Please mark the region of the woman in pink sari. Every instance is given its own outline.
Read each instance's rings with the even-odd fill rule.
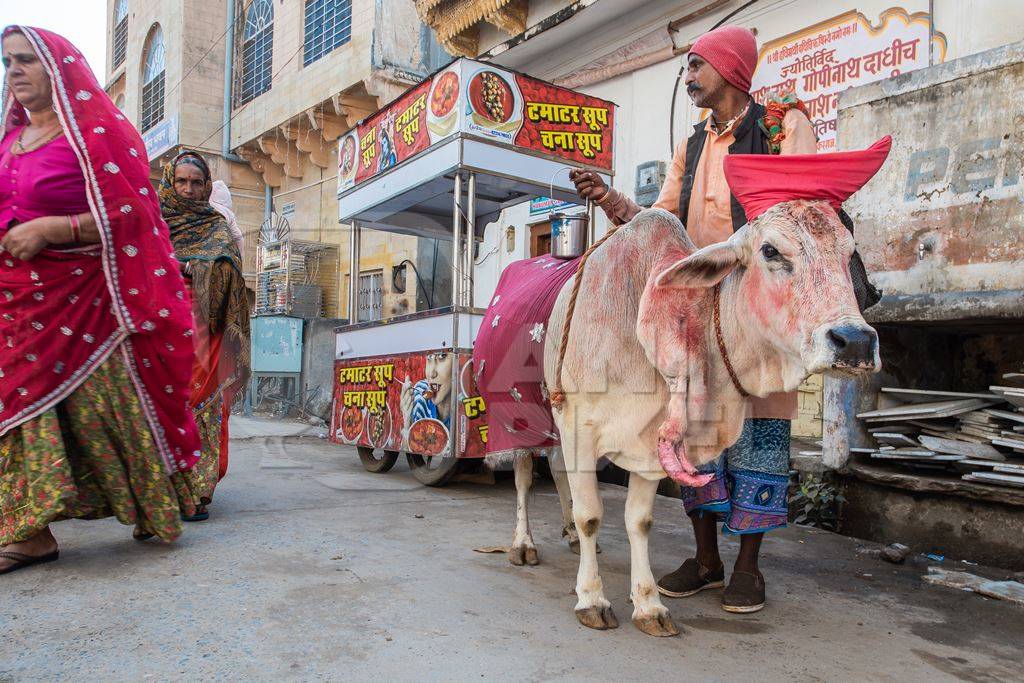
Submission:
[[[136,528],[136,536],[174,540],[181,532],[179,505],[172,474],[191,468],[199,456],[199,434],[188,406],[188,381],[194,357],[190,306],[149,176],[143,141],[99,85],[80,52],[59,35],[29,27],[10,27],[3,31],[2,50],[5,75],[0,171],[0,574],[57,558],[57,543],[48,525],[60,519],[114,517]]]

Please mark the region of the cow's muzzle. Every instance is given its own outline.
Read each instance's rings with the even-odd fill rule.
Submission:
[[[878,336],[874,329],[866,325],[848,324],[843,324],[828,328],[825,334],[825,339],[832,356],[830,366],[831,370],[843,372],[871,372],[879,369],[879,353]]]

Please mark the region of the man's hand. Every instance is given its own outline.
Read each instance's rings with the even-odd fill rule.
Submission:
[[[579,197],[584,200],[591,200],[597,203],[604,198],[608,191],[608,187],[597,172],[590,171],[572,170],[569,175],[570,180],[574,183]]]
[[[46,235],[52,228],[53,217],[42,217],[19,224],[9,230],[0,241],[0,247],[15,257],[23,261],[28,261],[35,257],[39,252],[49,245]]]

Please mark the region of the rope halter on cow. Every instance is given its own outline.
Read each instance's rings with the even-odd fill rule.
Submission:
[[[718,348],[728,374],[734,386],[743,398],[747,398],[751,396],[743,387],[739,380],[731,363],[724,340],[721,328],[720,317],[720,305],[721,283],[714,285],[713,292],[713,321]]]
[[[574,281],[561,336],[556,364],[556,370],[554,379],[555,385],[550,393],[550,402],[553,408],[560,411],[564,404],[565,394],[562,388],[562,371],[577,299],[583,276],[585,264],[592,254],[622,226],[612,225],[603,237],[588,248],[581,258]]]

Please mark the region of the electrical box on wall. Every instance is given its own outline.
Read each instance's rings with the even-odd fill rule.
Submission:
[[[635,200],[640,206],[649,207],[657,200],[661,187],[665,180],[667,167],[665,161],[649,161],[638,165],[636,169]]]

